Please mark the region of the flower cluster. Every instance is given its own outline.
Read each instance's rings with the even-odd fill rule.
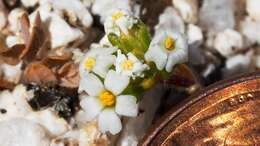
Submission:
[[[187,45],[183,35],[179,33],[168,30],[163,31],[155,35],[151,41],[149,31],[144,24],[138,19],[128,12],[123,10],[118,10],[110,17],[106,19],[105,26],[106,37],[109,40],[107,44],[92,44],[90,49],[85,55],[80,64],[80,81],[79,92],[85,93],[81,100],[80,105],[83,111],[82,115],[86,121],[91,121],[97,119],[99,128],[103,133],[108,131],[112,134],[116,134],[121,131],[122,127],[120,116],[135,117],[138,113],[138,101],[140,101],[143,93],[150,88],[156,82],[156,78],[162,74],[169,74],[173,69],[176,64],[185,62],[187,59]]]

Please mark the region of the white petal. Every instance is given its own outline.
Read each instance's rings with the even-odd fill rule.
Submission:
[[[80,80],[79,91],[82,90],[83,90],[89,94],[90,96],[94,96],[95,97],[99,95],[104,89],[104,87],[102,83],[99,78],[94,75],[95,74],[90,73],[82,77],[81,78]]]
[[[122,96],[118,96],[117,99],[116,104],[115,111],[120,115],[126,116],[133,117],[137,116],[138,111],[138,107],[137,100],[134,96],[128,95],[120,95]]]
[[[186,37],[182,34],[180,33],[170,31],[166,32],[175,39],[177,39],[176,42],[176,48],[179,49],[183,49],[187,50],[188,46]]]
[[[124,34],[128,34],[128,25],[129,25],[127,21],[128,21],[126,17],[124,16],[115,21],[116,24],[121,30]]]
[[[115,56],[111,55],[105,55],[103,56],[98,56],[96,59],[96,63],[93,69],[93,73],[94,72],[104,78],[105,78],[106,75],[110,67],[114,64],[115,58]]]
[[[113,22],[111,18],[109,18],[105,21],[104,25],[105,33],[108,34],[113,33],[117,35],[118,36],[120,36],[120,30]]]
[[[133,54],[131,53],[129,53],[127,54],[128,58],[129,59],[134,62],[139,62],[138,58]]]
[[[96,53],[97,51],[97,55],[108,55],[112,54],[117,51],[117,48],[115,47],[110,46],[112,47],[105,47],[99,44],[92,44],[91,47],[91,49],[95,50]]]
[[[82,77],[88,74],[89,72],[89,71],[85,69],[84,64],[86,60],[86,59],[89,57],[85,56],[84,57],[81,61],[79,67],[80,78],[81,77]]]
[[[114,135],[120,132],[122,128],[121,120],[120,119],[116,113],[115,113],[113,109],[106,109],[100,113],[98,121],[99,129],[104,133],[108,131],[112,134]]]
[[[128,86],[129,82],[129,77],[128,77],[125,75],[117,74],[114,70],[110,70],[107,75],[105,79],[105,88],[110,91],[114,94],[117,95],[123,92],[124,89]]]
[[[147,61],[151,61],[155,62],[156,66],[159,70],[161,70],[165,67],[167,60],[167,52],[162,48],[158,45],[153,45],[155,46],[150,46],[148,50],[145,54],[145,58]]]
[[[188,47],[187,42],[185,36],[184,36],[180,33],[176,33],[169,31],[166,33],[176,39],[176,49],[169,53],[169,54],[166,66],[166,70],[167,72],[171,72],[174,66],[175,65],[177,64],[186,62],[188,59]]]
[[[123,71],[121,65],[125,60],[127,60],[126,56],[120,52],[122,51],[120,50],[117,51],[117,56],[115,64],[116,70],[117,73],[121,73]]]
[[[154,36],[151,42],[151,44],[152,46],[158,44],[156,45],[160,44],[163,44],[164,39],[168,36],[167,32],[168,30],[169,29],[162,31],[156,31]]]
[[[103,107],[98,98],[94,97],[85,97],[84,99],[80,101],[80,105],[84,110],[84,112],[85,116],[84,116],[87,121],[91,121],[92,120],[100,113],[103,108]]]
[[[188,53],[183,49],[179,49],[175,51],[174,51],[169,54],[168,59],[166,66],[166,70],[167,72],[171,72],[174,66],[177,64],[183,63],[187,61],[188,59]]]

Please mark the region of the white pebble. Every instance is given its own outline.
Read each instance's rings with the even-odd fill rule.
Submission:
[[[39,1],[40,0],[21,0],[22,4],[26,7],[32,7],[36,5]]]
[[[21,74],[22,74],[21,68],[22,64],[22,62],[18,63],[17,65],[1,64],[0,63],[0,68],[2,68],[4,76],[4,78],[10,82],[17,83],[19,82]]]
[[[9,48],[15,45],[20,44],[24,44],[24,42],[23,38],[22,38],[18,36],[7,36],[6,41],[7,48],[8,46]]]
[[[26,118],[26,119],[34,121],[34,122],[38,123],[44,127],[52,136],[59,136],[63,134],[69,130],[69,126],[67,122],[62,118],[57,115],[52,111],[50,109],[46,109],[38,112],[33,112],[27,115]]]
[[[185,22],[194,23],[196,23],[198,18],[197,13],[198,15],[198,11],[197,0],[172,0],[173,4],[173,5],[179,12],[181,16]]]
[[[76,63],[80,63],[82,60],[84,56],[84,54],[80,49],[76,48],[71,48],[72,51],[71,52],[73,53],[72,60]]]
[[[192,24],[189,24],[188,27],[187,31],[188,43],[191,44],[198,42],[198,43],[202,43],[203,39],[203,34],[201,29],[199,29],[201,28],[197,26]]]
[[[260,21],[260,0],[247,0],[246,3],[246,8],[248,13],[251,18],[255,20]]]
[[[243,41],[242,37],[240,33],[234,30],[230,29],[226,29],[225,31],[218,33],[214,41],[214,48],[222,55],[226,57],[231,55],[238,51],[239,50],[243,49]]]
[[[4,28],[6,26],[7,20],[7,19],[3,11],[0,11],[0,30]]]
[[[237,68],[246,68],[250,65],[251,59],[249,55],[245,55],[240,54],[233,56],[229,58],[228,59],[226,62],[226,69],[231,70],[233,70]]]
[[[0,140],[1,146],[49,146],[50,142],[50,139],[45,131],[43,127],[42,128],[39,124],[23,119],[13,119],[11,120],[0,122]]]
[[[10,12],[8,16],[8,20],[10,28],[11,31],[15,33],[18,33],[20,29],[20,19],[23,14],[26,13],[25,10],[24,10],[20,8],[16,8],[14,9]]]
[[[241,33],[246,36],[246,38],[251,42],[249,43],[253,44],[257,42],[259,45],[260,43],[260,21],[256,21],[251,19],[250,17],[246,17],[244,21],[241,22],[240,29]]]
[[[155,32],[167,29],[175,30],[173,31],[184,33],[185,29],[184,23],[182,19],[178,14],[174,7],[167,7],[162,14],[160,14],[159,18],[159,22],[155,27]]]
[[[2,121],[9,120],[14,118],[25,117],[28,113],[32,112],[32,110],[30,106],[26,100],[34,95],[30,92],[26,92],[26,87],[22,85],[17,85],[12,92],[8,91],[2,91],[0,94],[0,108],[6,110],[6,113],[0,113],[0,121]]]
[[[203,0],[203,4],[200,10],[199,16],[200,20],[200,27],[201,25],[203,29],[216,33],[220,31],[222,31],[228,28],[232,28],[235,26],[234,7],[234,1],[232,0]]]
[[[83,37],[83,33],[78,29],[70,27],[61,17],[55,14],[52,14],[51,16],[51,20],[49,28],[51,35],[52,48],[56,48],[59,47],[64,46],[71,42],[79,39]]]
[[[90,27],[93,21],[93,19],[91,15],[88,10],[80,0],[52,0],[50,1],[55,10],[56,9],[61,11],[63,10],[67,11],[67,12],[69,15],[69,17],[73,17],[71,18],[72,20],[74,16],[75,17],[77,17],[80,22],[86,27]]]
[[[260,68],[260,55],[259,55],[257,56],[256,57],[256,61],[255,59],[256,62],[255,63],[257,68]]]
[[[56,13],[55,12],[51,12],[51,5],[48,3],[43,3],[40,7],[38,11],[40,12],[41,18],[43,22],[44,23],[48,23],[49,27],[48,29],[50,33],[51,37],[51,47],[54,48],[65,46],[69,43],[80,39],[82,38],[84,34],[78,29],[76,28],[71,27],[65,20]],[[31,23],[34,22],[35,17],[37,9],[35,12],[30,15],[30,21]]]

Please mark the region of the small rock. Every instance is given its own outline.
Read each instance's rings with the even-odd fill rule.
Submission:
[[[197,0],[172,0],[173,4],[173,5],[179,12],[184,21],[190,23],[196,23],[198,19],[198,4]]]
[[[250,17],[255,20],[260,21],[260,1],[258,0],[247,0],[246,3],[246,9]]]
[[[21,0],[22,4],[26,7],[33,7],[40,1],[38,0]]]
[[[47,134],[44,128],[38,124],[28,120],[23,119],[19,118],[21,119],[14,119],[0,122],[0,142],[2,146],[49,146],[50,142],[50,139]]]
[[[243,41],[242,37],[239,32],[236,31],[231,29],[226,29],[225,31],[218,33],[214,41],[214,48],[222,55],[226,57],[227,57],[233,54],[238,51],[243,49]]]
[[[250,71],[250,67],[252,55],[252,52],[248,52],[247,54],[238,54],[227,59],[225,66],[225,68],[223,70],[224,73],[222,74],[226,77],[230,77],[228,76],[241,73],[249,72]]]
[[[93,21],[93,19],[88,10],[80,0],[53,0],[51,1],[50,1],[54,9],[62,11],[66,11],[69,18],[74,23],[76,23],[77,19],[72,18],[76,16],[80,22],[81,22],[84,27],[90,27]]]
[[[84,6],[88,8],[92,6],[91,5],[96,1],[94,0],[81,0]]]
[[[11,120],[9,119],[18,118],[23,118],[29,113],[33,111],[27,101],[27,99],[33,96],[33,93],[29,92],[26,91],[26,87],[22,85],[18,85],[13,89],[12,93],[11,91],[4,91],[0,93],[0,107],[1,109],[5,109],[6,111],[5,113],[1,113],[0,116],[0,121]]]
[[[199,14],[200,22],[199,22],[203,29],[217,33],[217,32],[222,31],[228,28],[234,28],[235,24],[234,9],[234,1],[232,0],[204,0],[203,3],[202,7],[200,10]]]
[[[18,36],[7,36],[6,41],[6,43],[7,47],[11,48],[13,46],[19,44],[24,44],[24,42],[23,38],[22,38]]]
[[[237,55],[236,55],[232,57],[229,58],[226,62],[226,68],[229,69],[233,69],[239,66],[246,67],[250,64],[250,60],[249,56],[241,55],[243,54],[239,54]]]
[[[83,37],[83,33],[78,29],[70,27],[62,18],[57,15],[53,14],[51,16],[51,20],[49,28],[50,33],[52,38],[51,41],[52,48],[56,48],[58,47],[65,46],[69,43],[79,39]]]
[[[51,47],[54,48],[65,46],[69,43],[80,39],[83,38],[83,34],[84,35],[79,29],[71,27],[65,20],[56,13],[51,11],[52,7],[51,7],[50,3],[44,3],[39,7],[40,8],[30,15],[30,22],[34,22],[35,16],[37,11],[41,12],[40,13],[41,19],[43,22],[44,23],[49,26],[48,29],[50,33],[51,37]]]
[[[255,59],[256,62],[255,63],[257,68],[260,68],[260,56],[258,54]]]
[[[22,72],[21,68],[22,66],[22,62],[18,63],[20,64],[14,65],[4,64],[0,64],[0,68],[2,69],[4,76],[5,79],[10,82],[17,83],[19,82]]]
[[[167,7],[164,11],[159,17],[159,22],[155,27],[155,34],[158,30],[159,31],[162,29],[170,28],[172,30],[179,32],[184,33],[185,29],[184,23],[182,19],[178,14],[176,10],[172,7]]]
[[[1,30],[6,26],[7,20],[7,19],[4,12],[0,10],[0,30]]]
[[[18,33],[20,29],[20,19],[23,14],[27,12],[23,9],[21,8],[16,8],[14,9],[9,13],[8,18],[9,26],[11,31],[15,33]]]
[[[76,48],[72,48],[71,50],[73,50],[71,52],[73,53],[72,60],[76,63],[80,63],[82,60],[84,56],[84,54],[80,49]]]
[[[246,36],[246,37],[252,45],[253,44],[257,42],[259,45],[260,43],[260,21],[256,21],[251,19],[250,17],[246,17],[244,21],[241,22],[240,26],[240,30],[242,34]]]
[[[188,43],[190,44],[197,43],[201,44],[203,40],[203,34],[201,29],[199,29],[201,28],[197,26],[192,24],[189,24],[187,30]]]
[[[33,121],[43,126],[51,135],[52,136],[59,136],[65,133],[69,128],[69,126],[67,122],[62,118],[57,115],[50,109],[46,109],[38,112],[32,112],[26,116],[26,119]]]

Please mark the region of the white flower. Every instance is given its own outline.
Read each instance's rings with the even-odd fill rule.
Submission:
[[[88,93],[88,96],[83,98],[80,103],[80,104],[83,109],[84,119],[88,121],[92,120],[98,116],[98,124],[101,131],[104,132],[108,131],[112,134],[116,134],[121,131],[122,127],[121,121],[119,115],[132,117],[137,116],[138,108],[137,101],[135,97],[131,95],[120,95],[129,84],[129,77],[123,75],[117,74],[114,70],[110,70],[106,76],[104,83],[104,85],[95,75],[91,73],[81,79],[80,88],[81,88]]]
[[[115,64],[116,68],[116,72],[124,75],[131,76],[134,78],[137,76],[143,77],[143,71],[147,69],[148,69],[148,67],[147,65],[142,63],[138,58],[131,53],[128,53],[127,56],[121,53],[121,50],[118,50],[117,55],[116,61]]]
[[[156,65],[159,70],[163,70],[165,68],[167,72],[171,72],[174,66],[179,63],[183,63],[187,61],[188,57],[188,48],[186,40],[182,34],[174,32],[170,30],[165,30],[157,32],[152,40],[148,50],[145,55],[146,62],[147,61],[151,61],[155,62]]]
[[[117,48],[113,47],[105,47],[98,45],[92,45],[90,50],[85,56],[81,62],[79,68],[81,77],[85,76],[86,75],[91,71],[92,71],[100,76],[104,78],[109,69],[114,63],[116,57],[113,55],[112,55],[115,51],[116,53]]]
[[[131,0],[92,0],[93,2],[92,9],[91,9],[93,14],[100,16],[100,20],[103,25],[105,21],[115,10],[122,9],[127,10],[131,10],[131,5],[130,7]]]
[[[117,35],[118,36],[120,36],[120,32],[123,32],[124,34],[128,34],[128,30],[132,28],[134,24],[138,23],[137,22],[137,19],[133,17],[134,16],[130,14],[130,12],[123,10],[118,10],[114,12],[112,16],[107,18],[104,24],[104,26],[106,34],[113,33]]]

